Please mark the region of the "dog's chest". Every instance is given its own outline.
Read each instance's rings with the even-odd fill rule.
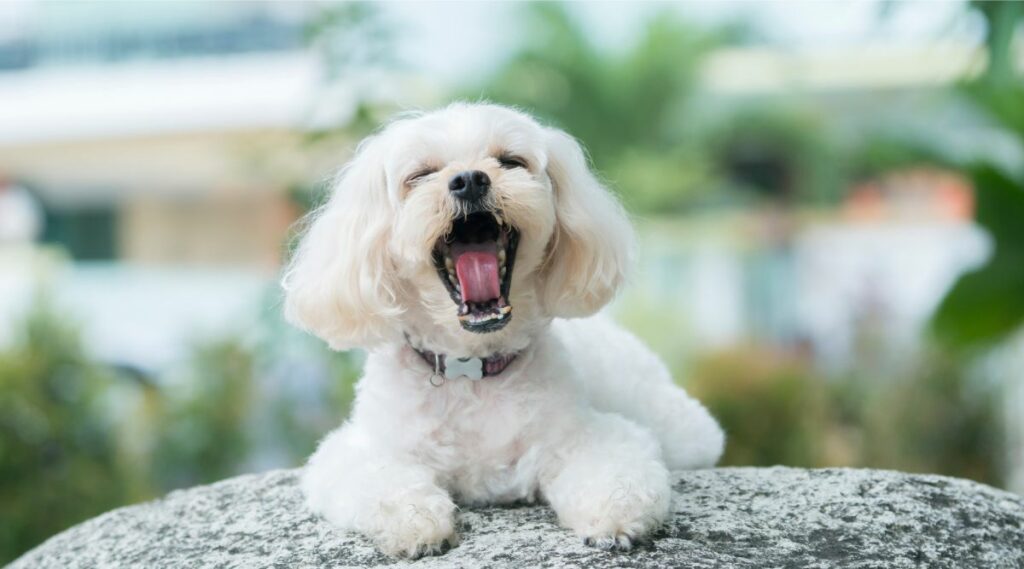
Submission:
[[[473,391],[458,392],[440,409],[433,409],[435,427],[421,448],[424,458],[448,479],[452,491],[465,502],[490,502],[532,499],[536,487],[539,447],[534,410],[524,408],[524,403],[521,399],[503,394],[490,394],[483,390]]]

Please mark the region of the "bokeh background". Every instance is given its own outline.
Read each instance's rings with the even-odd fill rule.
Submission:
[[[589,147],[595,167],[628,205],[642,238],[641,259],[632,283],[610,310],[665,357],[679,382],[705,401],[730,433],[724,464],[879,467],[962,476],[1024,493],[1024,50],[1021,3],[908,2],[594,3],[52,2],[9,0],[0,4],[0,564],[58,531],[110,508],[244,472],[300,465],[321,435],[345,418],[362,355],[333,352],[282,323],[277,280],[299,217],[323,196],[326,181],[362,138],[394,111],[440,105],[457,98],[514,104],[576,135]]]

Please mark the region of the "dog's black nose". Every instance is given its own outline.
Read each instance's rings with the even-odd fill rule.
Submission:
[[[458,198],[467,202],[476,202],[483,198],[487,193],[490,187],[491,182],[487,174],[476,169],[475,171],[464,171],[453,176],[449,182],[449,188],[453,195]]]

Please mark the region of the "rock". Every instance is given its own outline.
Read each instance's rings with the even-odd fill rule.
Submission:
[[[238,477],[208,486],[175,492],[161,500],[115,510],[57,535],[13,563],[12,568],[137,567],[355,567],[412,565],[422,567],[823,567],[1024,567],[1024,498],[965,480],[882,471],[841,469],[807,470],[784,468],[723,468],[689,473],[677,484],[672,519],[651,543],[627,553],[604,552],[586,546],[570,532],[559,527],[552,511],[544,506],[496,507],[461,512],[462,544],[446,554],[411,562],[387,558],[361,537],[336,530],[306,510],[296,485],[297,471],[280,471]]]

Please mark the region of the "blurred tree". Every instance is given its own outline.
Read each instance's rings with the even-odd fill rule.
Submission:
[[[994,253],[982,268],[962,276],[943,300],[933,320],[934,328],[940,340],[950,346],[970,349],[990,346],[1006,338],[1024,325],[1024,218],[1024,180],[1002,171],[992,164],[978,164],[970,168],[969,173],[976,191],[977,221],[988,231],[994,242]]]
[[[369,2],[351,1],[331,3],[320,6],[317,16],[310,19],[304,33],[306,40],[323,58],[323,68],[326,80],[331,81],[346,77],[351,72],[388,64],[393,65],[397,63],[393,50],[394,35],[392,27],[383,19],[378,6]]]
[[[1013,171],[983,159],[967,168],[976,191],[977,222],[989,232],[994,244],[994,253],[984,266],[962,277],[943,300],[933,320],[933,326],[938,338],[950,347],[969,349],[989,347],[1001,341],[1024,326],[1024,190],[1024,169],[1019,166]],[[1024,82],[1015,66],[1013,43],[1024,20],[1024,4],[1016,2],[972,2],[971,6],[984,17],[987,25],[986,43],[989,64],[980,78],[965,85],[962,91],[1001,128],[1016,138],[1020,155],[1024,154]]]
[[[988,58],[988,64],[980,82],[995,86],[1015,86],[1018,82],[1018,75],[1014,46],[1024,14],[1024,3],[1013,1],[996,1],[970,0],[969,7],[981,15],[986,23],[985,45]]]
[[[831,203],[835,201],[843,187],[842,173],[836,165],[843,161],[838,159],[829,135],[829,123],[808,108],[763,102],[732,110],[724,120],[707,135],[708,143],[716,161],[716,169],[725,179],[727,185],[735,189],[751,192],[755,196],[784,204],[795,205],[799,202]]]
[[[375,129],[391,108],[376,101],[377,73],[399,67],[400,63],[395,55],[393,26],[383,15],[379,6],[369,2],[356,1],[330,3],[320,6],[317,15],[311,19],[305,30],[306,41],[320,57],[322,75],[321,96],[313,111],[319,121],[308,134],[309,143],[325,142],[340,136],[347,140],[358,139]]]
[[[554,125],[567,130],[584,143],[598,168],[623,194],[624,201],[638,211],[677,210],[707,187],[713,165],[704,148],[686,127],[693,114],[687,109],[696,91],[697,67],[704,53],[728,37],[724,32],[710,32],[683,24],[667,11],[652,20],[634,47],[619,55],[606,53],[593,44],[562,3],[532,3],[525,7],[530,35],[523,48],[482,85],[465,91],[468,98],[482,97],[495,102],[518,106]]]
[[[847,175],[852,182],[878,179],[889,173],[903,169],[930,166],[958,170],[957,166],[952,158],[946,156],[942,150],[935,148],[931,142],[901,133],[885,131],[873,131],[861,136],[852,147],[845,150],[845,160],[848,164]]]
[[[530,34],[523,47],[482,84],[466,90],[463,95],[517,106],[574,135],[585,144],[597,169],[607,178],[633,212],[673,214],[698,204],[732,203],[765,197],[782,201],[835,200],[842,186],[825,121],[804,108],[775,106],[769,103],[725,103],[702,96],[698,82],[701,62],[711,49],[744,40],[750,32],[736,25],[709,30],[686,25],[667,10],[652,18],[635,44],[622,53],[608,52],[593,43],[565,4],[533,3],[524,8]]]
[[[12,346],[0,353],[0,565],[57,532],[111,508],[141,497],[131,492],[140,486],[119,458],[114,424],[106,406],[105,396],[114,376],[86,358],[76,329],[67,323],[66,315],[55,310],[44,294],[35,299],[22,327],[22,334]]]
[[[376,129],[394,110],[377,91],[379,75],[403,67],[395,52],[394,26],[383,14],[379,6],[370,1],[330,2],[319,6],[317,14],[310,19],[304,34],[307,44],[319,57],[322,78],[317,97],[309,111],[311,121],[305,136],[306,150],[311,153],[319,151],[337,152],[352,146]],[[301,213],[310,211],[322,203],[330,186],[330,180],[312,180],[302,176],[288,184],[288,195]],[[284,245],[290,250],[294,244],[293,240]]]

